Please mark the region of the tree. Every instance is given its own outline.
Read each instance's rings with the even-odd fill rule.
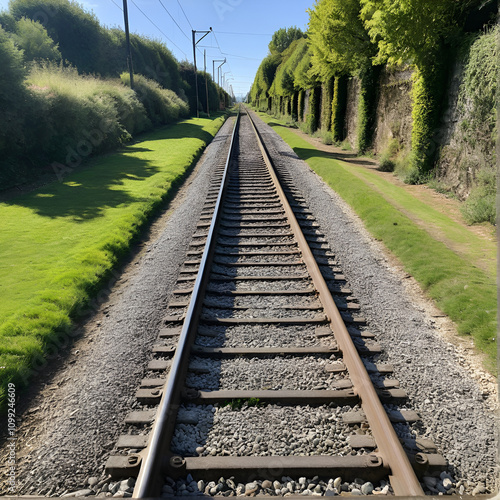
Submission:
[[[356,75],[360,81],[360,94],[358,104],[358,139],[362,138],[357,145],[358,151],[365,151],[370,142],[374,126],[373,117],[375,106],[375,91],[376,82],[372,62],[377,52],[377,46],[372,42],[360,16],[361,7],[360,0],[317,0],[314,9],[309,10],[310,17],[309,22],[308,41],[311,49],[311,73],[324,82],[328,82],[331,77],[335,77],[333,89],[332,108],[332,120],[331,127],[334,139],[338,141],[343,139],[345,114],[346,110],[347,88],[346,75]]]
[[[261,63],[257,71],[251,91],[251,100],[256,103],[260,99],[268,97],[268,92],[273,82],[277,68],[282,60],[280,55],[268,55]]]
[[[2,154],[0,159],[2,166],[0,170],[0,186],[8,175],[6,171],[1,171],[11,167],[14,168],[14,163],[10,161],[16,156],[17,151],[21,148],[24,141],[23,120],[23,114],[27,109],[26,102],[28,95],[24,82],[26,74],[23,61],[23,52],[17,48],[8,33],[0,27],[0,82],[0,133],[0,150]]]
[[[461,31],[461,27],[469,10],[474,7],[479,6],[482,0],[361,0],[361,16],[371,38],[378,46],[378,61],[394,65],[403,64],[412,64],[418,68],[428,64],[429,59],[438,54],[444,43],[450,43]]]
[[[44,27],[39,23],[23,17],[16,24],[15,32],[12,36],[16,45],[24,51],[25,60],[30,61],[37,59],[47,59],[57,61],[61,59],[61,54],[58,49],[58,47],[50,37]]]
[[[282,61],[276,71],[269,93],[278,96],[290,96],[301,87],[299,86],[295,80],[295,71],[308,50],[306,39],[302,38],[294,41],[282,54]]]
[[[5,31],[0,26],[0,66],[2,70],[0,73],[0,109],[2,109],[2,114],[5,109],[9,109],[16,101],[20,94],[24,94],[24,79],[26,75],[26,71],[23,64],[23,52],[16,47],[11,39]]]
[[[372,59],[376,53],[376,47],[372,42],[359,16],[361,7],[359,0],[317,0],[313,9],[309,9],[309,21],[308,42],[311,48],[313,72],[319,76],[322,81],[328,80],[331,76],[341,74],[353,74],[361,69],[371,65]]]
[[[16,19],[7,11],[3,11],[1,12],[0,13],[0,26],[7,32],[11,33],[15,32],[16,24]]]
[[[284,50],[288,48],[293,41],[302,38],[304,35],[302,31],[294,26],[289,28],[282,28],[277,31],[273,34],[271,42],[269,44],[269,49],[272,55],[281,54]]]
[[[104,41],[104,30],[100,25],[98,20],[94,14],[86,12],[78,3],[66,0],[11,0],[9,4],[11,13],[17,21],[24,17],[41,22],[46,29],[49,36],[58,44],[63,58],[78,68],[79,72],[90,73],[98,73],[107,74],[105,66],[96,68],[96,57]]]

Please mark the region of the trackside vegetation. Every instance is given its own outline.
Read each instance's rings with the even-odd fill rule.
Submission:
[[[92,300],[111,277],[111,272],[149,219],[172,195],[176,187],[223,123],[224,117],[219,113],[217,118],[189,119],[142,135],[140,141],[124,147],[118,152],[93,160],[87,167],[76,170],[58,182],[52,182],[32,192],[0,203],[2,244],[0,251],[0,304],[0,405],[4,403],[7,382],[23,385],[71,340],[73,320],[92,314]]]
[[[442,311],[446,313],[457,325],[459,333],[472,336],[477,348],[486,354],[486,366],[491,372],[496,373],[497,295],[495,273],[490,266],[479,269],[475,264],[481,247],[481,240],[471,242],[469,254],[458,254],[451,247],[435,239],[425,230],[407,216],[408,212],[418,213],[422,219],[439,224],[450,241],[468,241],[473,237],[469,234],[465,235],[458,225],[445,216],[433,212],[432,208],[408,197],[401,188],[385,185],[373,174],[369,174],[365,169],[332,159],[330,155],[317,149],[299,136],[291,129],[277,123],[275,119],[261,113],[262,119],[268,122],[307,164],[351,206],[363,221],[366,227],[375,238],[383,242],[386,246],[402,263],[406,271],[414,277]],[[494,255],[493,246],[487,251]]]
[[[206,114],[205,81],[208,87],[210,109],[214,111],[229,104],[229,95],[216,85],[207,73],[198,72],[199,95],[204,97],[196,102],[194,67],[186,62],[179,63],[163,43],[135,34],[130,35],[136,86],[131,91],[126,63],[125,36],[122,30],[102,27],[93,13],[85,12],[79,3],[68,0],[11,0],[8,11],[0,12],[0,129],[0,191],[34,181],[69,169],[95,155],[112,150],[128,142],[137,134],[194,114],[197,109]]]
[[[470,140],[455,148],[454,157],[464,155],[460,175],[467,186],[463,198],[469,195],[471,186],[478,190],[464,212],[470,222],[495,220],[491,185],[495,161],[496,127],[496,87],[499,73],[497,51],[499,32],[495,27],[497,11],[496,1],[489,0],[317,0],[309,12],[309,30],[300,37],[292,27],[295,37],[286,36],[287,30],[281,30],[273,36],[283,39],[283,43],[271,42],[269,56],[262,61],[249,95],[249,100],[255,108],[296,123],[305,132],[321,136],[326,143],[341,143],[346,139],[347,81],[357,81],[356,106],[350,113],[354,116],[356,144],[352,144],[359,153],[367,152],[373,147],[377,107],[380,100],[382,71],[410,71],[411,123],[411,147],[404,151],[396,149],[401,161],[391,158],[384,168],[394,165],[397,174],[407,183],[416,184],[427,182],[437,176],[439,158],[449,143],[442,125],[450,120],[447,101],[454,65],[463,59],[466,68],[460,92],[461,114],[467,117],[460,126],[469,131]],[[478,161],[467,162],[466,157],[477,157]],[[479,202],[487,191],[487,201]]]

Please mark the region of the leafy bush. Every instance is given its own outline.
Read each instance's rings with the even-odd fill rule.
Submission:
[[[61,148],[71,144],[78,148],[77,144],[82,141],[91,141],[93,153],[110,149],[130,139],[132,132],[140,132],[150,127],[143,107],[131,91],[116,81],[104,81],[94,77],[79,75],[75,68],[59,66],[47,62],[34,67],[29,76],[27,82],[34,98],[38,100],[44,100],[47,111],[46,117],[38,117],[44,124],[47,144],[45,148],[45,153],[58,156]],[[128,124],[130,130],[125,127],[124,123]]]
[[[303,121],[304,117],[304,111],[305,91],[301,89],[298,94],[298,103],[297,107],[298,109],[298,121]]]
[[[378,170],[386,172],[393,172],[396,165],[394,159],[398,152],[400,147],[399,142],[395,139],[391,139],[382,152],[380,157]]]
[[[103,80],[93,77],[79,75],[76,69],[47,62],[34,65],[20,91],[23,101],[15,103],[16,128],[11,119],[10,128],[11,135],[1,145],[3,153],[0,162],[0,180],[3,189],[37,178],[45,171],[52,174],[70,171],[88,157],[114,148],[129,140],[132,135],[153,128],[144,107],[133,92],[116,80]],[[8,114],[3,114],[1,119],[8,120]]]
[[[485,222],[489,222],[494,225],[496,222],[496,182],[495,171],[480,171],[476,180],[477,184],[461,207],[461,211],[467,223],[470,224]]]
[[[346,139],[345,140],[341,142],[340,147],[342,150],[347,151],[351,151],[352,149],[350,142]]]
[[[412,127],[411,142],[414,153],[413,159],[414,169],[418,171],[420,177],[426,177],[434,165],[434,159],[437,149],[437,141],[435,134],[438,129],[440,112],[441,112],[443,92],[446,74],[444,62],[435,60],[433,64],[419,68],[413,75],[412,96]]]
[[[322,140],[323,144],[327,145],[331,145],[335,143],[333,135],[331,131],[323,131],[322,134]]]
[[[496,163],[496,144],[498,132],[496,125],[497,113],[497,88],[499,71],[498,48],[498,42],[500,35],[500,29],[498,26],[475,37],[469,47],[465,67],[463,82],[459,90],[458,109],[463,118],[460,124],[460,135],[470,156],[475,158],[475,162],[468,162],[467,171],[472,171],[472,177],[476,177],[483,164],[489,169]]]
[[[134,89],[145,108],[149,119],[156,126],[167,124],[183,116],[187,116],[189,112],[189,108],[186,102],[184,101],[171,90],[162,88],[156,81],[148,79],[141,75],[134,75]],[[125,85],[130,86],[130,77],[129,73],[121,73],[121,80]]]
[[[412,150],[401,150],[394,160],[395,165],[394,172],[404,183],[414,185],[428,183],[431,179],[431,172],[423,173],[419,170],[417,161],[415,159],[415,152]]]
[[[17,46],[24,51],[24,56],[25,60],[30,61],[38,59],[45,59],[57,61],[61,60],[61,54],[58,47],[50,37],[41,23],[23,17],[16,23],[15,32],[12,37]]]
[[[328,131],[331,129],[332,115],[332,103],[334,82],[334,78],[332,77],[326,81],[322,83],[321,90],[321,111],[320,126],[322,131]]]

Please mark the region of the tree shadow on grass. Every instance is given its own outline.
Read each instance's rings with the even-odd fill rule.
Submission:
[[[209,132],[203,129],[204,124],[184,123],[176,123],[175,126],[170,125],[157,129],[152,132],[147,132],[138,137],[138,140],[147,142],[168,139],[175,139],[196,138],[201,140],[208,144],[213,139],[213,135]]]
[[[367,160],[363,160],[358,157],[355,153],[349,152],[342,153],[321,151],[311,146],[311,148],[306,148],[294,147],[292,148],[299,158],[305,161],[309,160],[311,158],[324,158],[351,163],[359,165],[365,165],[374,166],[375,162]]]
[[[138,198],[121,188],[125,181],[135,180],[142,181],[158,173],[160,169],[147,160],[137,158],[129,155],[130,153],[151,151],[147,149],[132,146],[122,151],[106,158],[101,165],[90,164],[87,168],[77,171],[65,178],[60,182],[55,181],[29,194],[10,200],[7,204],[21,206],[31,209],[39,215],[51,218],[69,217],[77,221],[83,221],[101,217],[106,209],[138,201]]]
[[[212,134],[204,130],[202,124],[184,123],[176,123],[141,135],[138,142],[104,157],[97,157],[82,168],[78,168],[60,182],[56,181],[25,195],[10,199],[6,204],[22,206],[31,209],[41,216],[52,218],[68,217],[81,222],[102,216],[106,209],[134,202],[140,200],[122,188],[124,181],[142,181],[160,172],[160,168],[154,162],[155,151],[141,145],[148,142],[192,138],[199,139],[208,144],[213,138]],[[129,156],[135,153],[142,153],[144,157],[151,156],[151,160]]]

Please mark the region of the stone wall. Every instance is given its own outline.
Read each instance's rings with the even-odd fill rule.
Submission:
[[[411,88],[411,71],[390,71],[384,68],[380,76],[379,87],[377,94],[376,113],[375,129],[373,141],[373,149],[375,153],[380,154],[392,139],[396,139],[400,145],[400,149],[409,150],[411,146],[412,115]]]
[[[494,176],[495,164],[495,143],[494,138],[484,131],[476,128],[471,129],[471,117],[472,107],[468,99],[460,105],[460,94],[462,89],[465,65],[462,61],[454,65],[449,86],[446,108],[441,119],[441,124],[435,135],[435,141],[440,149],[437,161],[436,173],[438,180],[448,187],[462,200],[467,198],[475,184],[478,176],[486,172]]]
[[[397,139],[402,149],[410,149],[412,120],[411,115],[411,71],[391,71],[384,69],[381,73],[377,95],[375,125],[372,148],[375,153],[380,154],[392,138]],[[357,77],[351,77],[348,82],[347,93],[347,106],[345,123],[346,127],[346,138],[354,149],[357,143],[358,104],[360,88],[360,83]]]

